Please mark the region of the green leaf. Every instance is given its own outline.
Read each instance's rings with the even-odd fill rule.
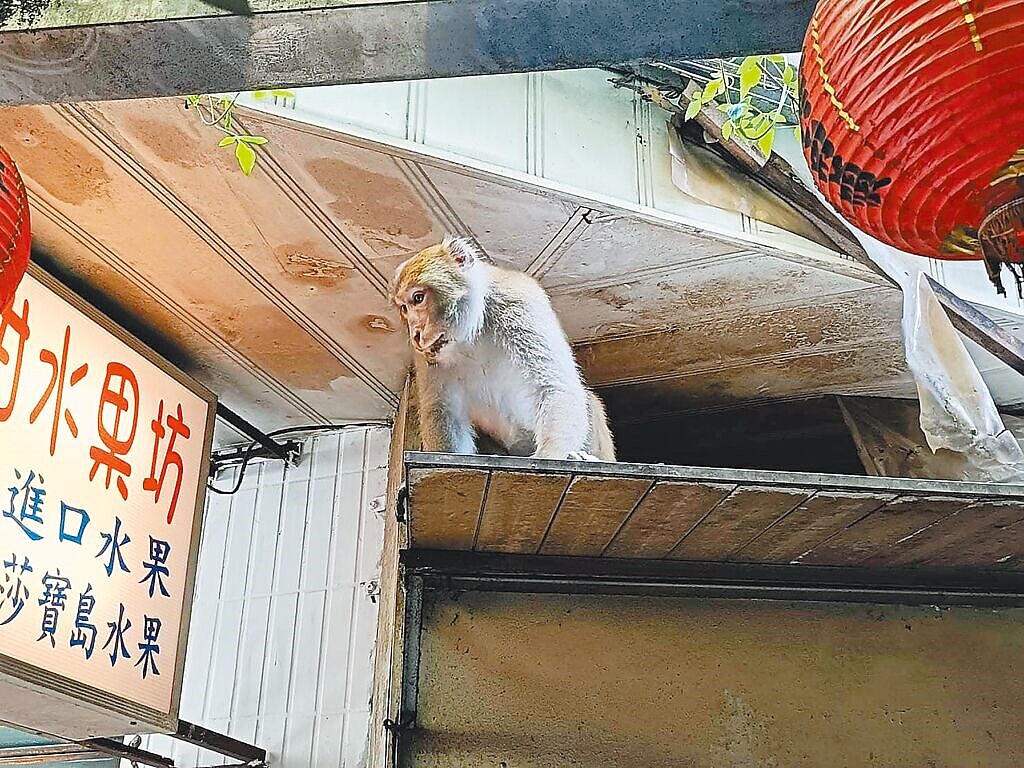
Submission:
[[[788,119],[780,112],[776,112],[772,114],[772,119],[774,123],[785,123]]]
[[[288,99],[288,98],[295,99],[295,93],[288,90],[279,89],[271,90],[271,94],[276,97]]]
[[[734,132],[734,126],[732,122],[725,122],[722,127],[722,134],[723,140],[727,141],[730,140]]]
[[[763,74],[760,66],[755,66],[740,69],[740,98],[746,98],[752,88],[759,84],[762,78]]]
[[[770,156],[771,154],[775,138],[775,129],[773,128],[758,140],[757,144],[759,148],[766,156]]]
[[[245,143],[255,145],[262,145],[268,143],[268,139],[262,136],[244,135],[238,135],[238,140]]]
[[[787,65],[783,72],[782,77],[784,83],[789,84],[795,81],[795,72],[792,66]]]
[[[717,108],[718,110],[719,111],[724,113],[728,111],[732,105],[731,105],[727,103],[723,104],[719,104]]]
[[[801,142],[802,139],[800,126],[799,124],[794,126],[793,130],[794,136],[797,142]]]
[[[721,79],[710,80],[705,86],[701,94],[702,101],[707,102],[713,99],[724,90],[724,85]]]
[[[249,176],[254,168],[257,158],[255,150],[247,144],[243,142],[237,142],[235,146],[235,156],[244,175]]]
[[[698,98],[697,100],[692,100],[689,104],[684,115],[684,120],[690,120],[698,115],[702,106],[701,102]]]
[[[254,99],[259,100],[265,99],[269,95],[266,90],[259,90],[251,92]]]
[[[218,147],[225,147],[235,143],[238,137],[232,136],[226,136],[219,142]]]
[[[766,58],[770,61],[777,64],[784,64],[786,60],[784,55],[771,55]]]

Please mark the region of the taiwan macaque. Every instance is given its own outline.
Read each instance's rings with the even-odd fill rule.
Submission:
[[[467,454],[486,452],[564,460],[615,461],[615,450],[603,403],[584,384],[565,334],[543,288],[531,276],[492,265],[467,239],[447,238],[439,245],[425,249],[397,267],[390,295],[406,322],[415,359],[422,447],[428,451]]]

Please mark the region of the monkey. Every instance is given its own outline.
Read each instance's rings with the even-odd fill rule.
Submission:
[[[496,266],[467,238],[446,237],[441,244],[426,248],[397,266],[389,294],[406,323],[412,348],[420,416],[420,435],[424,451],[470,454],[486,451],[516,456],[581,461],[615,461],[615,448],[604,404],[585,384],[565,333],[544,289],[530,275]]]

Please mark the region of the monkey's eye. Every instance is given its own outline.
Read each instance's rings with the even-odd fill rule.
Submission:
[[[425,299],[425,293],[421,291],[413,294],[411,298],[411,303],[414,305],[418,305],[422,304]]]

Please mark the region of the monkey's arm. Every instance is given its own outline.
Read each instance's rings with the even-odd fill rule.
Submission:
[[[422,446],[425,451],[461,454],[476,454],[476,448],[473,429],[469,419],[465,416],[461,401],[456,392],[442,386],[437,376],[427,365],[416,362],[416,380],[419,397],[419,413],[420,435]]]

